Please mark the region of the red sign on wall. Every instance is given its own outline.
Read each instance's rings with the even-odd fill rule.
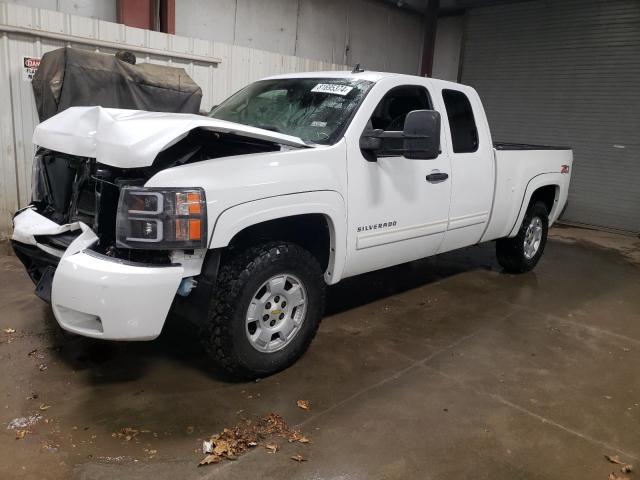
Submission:
[[[23,56],[23,60],[22,77],[24,81],[31,81],[40,64],[41,59],[36,57],[31,57]]]

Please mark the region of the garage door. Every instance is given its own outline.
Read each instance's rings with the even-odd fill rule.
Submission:
[[[574,167],[568,205],[564,215],[566,220],[636,232],[640,232],[640,0],[541,0],[468,10],[462,57],[462,82],[474,86],[483,98],[495,141],[502,141],[572,146],[574,150]]]

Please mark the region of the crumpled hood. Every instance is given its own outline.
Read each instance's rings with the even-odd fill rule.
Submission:
[[[150,166],[159,153],[177,142],[195,128],[201,128],[223,133],[231,133],[251,138],[269,141],[284,145],[296,147],[308,147],[303,141],[296,137],[235,123],[192,114],[179,114],[95,107],[72,107],[50,118],[36,127],[33,137],[34,144],[56,151],[73,155],[95,158],[100,163],[120,168],[136,168]]]

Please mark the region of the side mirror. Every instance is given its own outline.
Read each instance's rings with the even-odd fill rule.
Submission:
[[[433,159],[437,158],[440,152],[440,140],[441,118],[439,112],[431,110],[415,110],[408,113],[404,123],[403,134],[403,153],[406,158],[411,159]]]
[[[379,136],[381,131],[379,130],[370,130],[365,132],[364,132],[359,141],[359,145],[361,150],[366,151],[374,151],[381,150],[383,145],[383,139]]]

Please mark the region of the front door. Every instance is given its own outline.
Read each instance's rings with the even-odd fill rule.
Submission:
[[[374,87],[361,107],[347,138],[348,198],[348,223],[350,231],[345,277],[429,256],[437,252],[447,229],[451,183],[448,179],[434,179],[433,173],[450,174],[450,163],[446,153],[441,153],[436,159],[426,160],[407,159],[403,156],[378,157],[374,162],[359,146],[359,137],[365,129],[370,128],[388,131],[402,131],[406,114],[414,110],[433,109],[432,98],[426,84],[392,86],[381,82]]]

